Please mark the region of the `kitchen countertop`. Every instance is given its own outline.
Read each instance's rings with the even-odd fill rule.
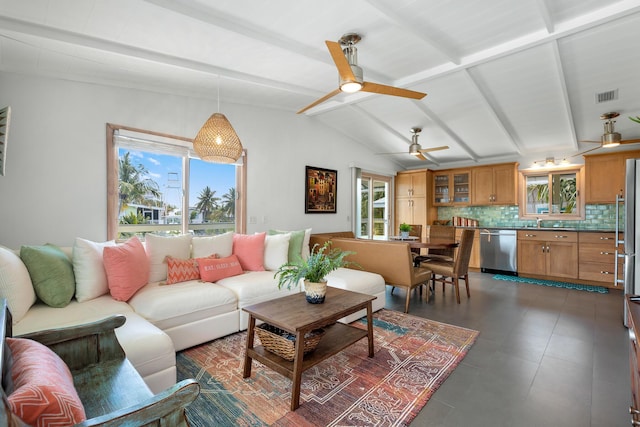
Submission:
[[[596,229],[592,228],[570,227],[543,227],[539,228],[535,227],[515,226],[495,226],[485,227],[481,226],[477,227],[472,227],[456,226],[456,228],[470,228],[482,230],[517,230],[532,231],[536,230],[541,231],[566,231],[589,232],[615,232],[615,229]],[[619,230],[622,232],[625,230]]]

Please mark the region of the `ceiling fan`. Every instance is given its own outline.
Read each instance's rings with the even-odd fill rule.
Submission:
[[[583,140],[579,142],[596,143],[600,144],[600,146],[593,148],[577,154],[576,156],[585,154],[592,151],[602,148],[609,148],[617,146],[621,144],[627,144],[640,143],[640,139],[634,139],[622,140],[621,134],[614,130],[615,119],[619,116],[619,112],[609,112],[601,115],[599,119],[604,120],[604,133],[599,141]]]
[[[329,51],[338,70],[339,74],[339,87],[333,91],[300,110],[297,114],[302,113],[315,106],[342,92],[353,93],[361,90],[366,92],[397,96],[415,99],[421,99],[427,95],[425,93],[374,83],[363,81],[363,69],[357,65],[357,50],[355,46],[361,39],[361,36],[355,33],[347,33],[340,38],[339,42],[325,41]],[[344,50],[340,47],[344,45]]]
[[[447,149],[450,147],[448,146],[442,146],[427,148],[422,148],[418,141],[418,136],[422,129],[415,127],[411,129],[412,137],[412,141],[409,147],[408,155],[409,154],[421,160],[427,160],[423,153],[425,153]],[[395,153],[377,153],[382,155],[403,154],[407,152],[397,152]]]

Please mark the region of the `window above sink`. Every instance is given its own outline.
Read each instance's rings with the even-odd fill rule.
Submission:
[[[524,219],[559,220],[577,220],[584,219],[584,168],[580,166],[558,168],[520,170],[519,191],[519,218]]]

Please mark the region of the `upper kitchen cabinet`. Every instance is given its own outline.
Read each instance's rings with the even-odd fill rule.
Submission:
[[[396,198],[426,197],[427,189],[427,175],[426,170],[419,170],[421,171],[399,172],[396,176],[395,180],[396,186]]]
[[[626,160],[632,158],[640,158],[640,150],[629,151],[601,154],[585,155],[586,183],[585,182],[586,203],[592,204],[603,203],[615,203],[616,195],[624,196]]]
[[[509,163],[489,166],[478,167],[471,170],[471,205],[515,205],[517,202],[517,173],[518,163]]]
[[[428,172],[425,170],[418,171],[398,172],[395,179],[395,219],[394,230],[398,230],[400,223],[417,224],[422,225],[422,238],[424,239],[426,235],[426,225],[428,224],[427,179]]]
[[[470,172],[467,170],[456,170],[447,171],[437,171],[433,172],[433,201],[435,206],[448,205],[454,205],[458,204],[467,205],[470,203]]]

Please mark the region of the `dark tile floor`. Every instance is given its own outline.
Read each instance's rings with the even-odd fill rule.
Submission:
[[[410,308],[410,314],[481,331],[479,337],[463,361],[433,396],[413,422],[411,426],[440,427],[472,426],[479,427],[570,427],[610,427],[630,425],[628,410],[630,399],[628,348],[628,333],[623,324],[623,295],[618,290],[603,294],[494,280],[492,274],[471,273],[471,299],[467,299],[463,289],[460,305],[456,304],[452,287],[448,286],[443,296],[440,285],[428,302],[413,295]],[[405,293],[400,288],[391,295],[388,287],[386,308],[404,311]]]

